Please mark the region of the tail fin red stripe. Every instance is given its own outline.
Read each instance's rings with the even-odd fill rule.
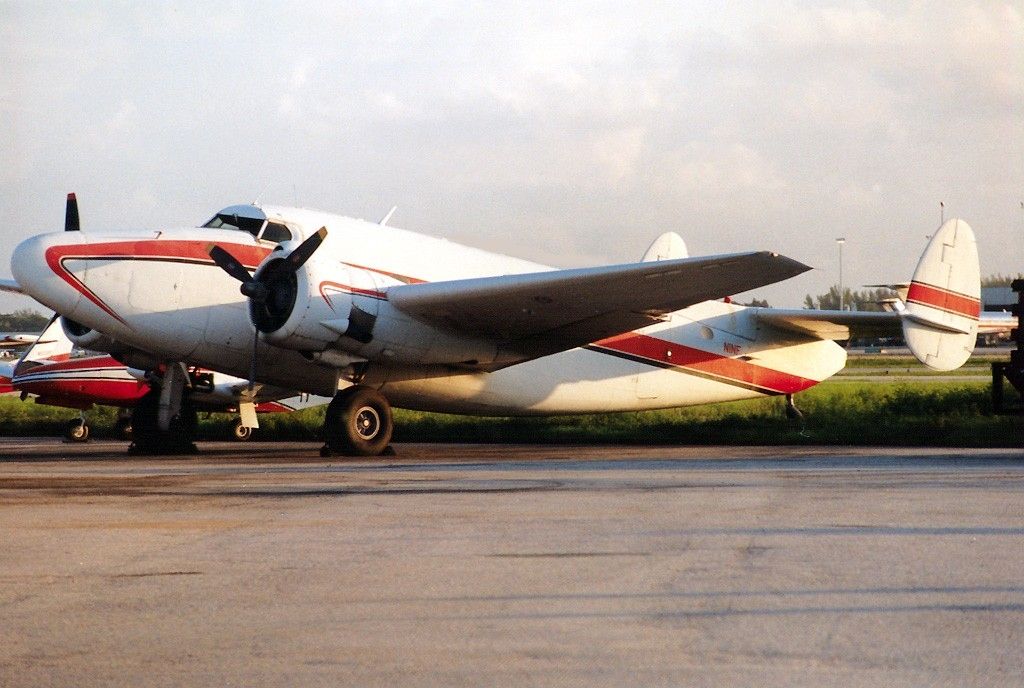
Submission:
[[[907,296],[907,301],[931,307],[973,319],[978,319],[980,312],[980,300],[944,289],[915,281],[911,283]]]

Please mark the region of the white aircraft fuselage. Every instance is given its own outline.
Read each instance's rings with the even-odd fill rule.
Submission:
[[[265,334],[258,345],[257,378],[263,383],[325,395],[352,383],[351,372],[357,370],[360,383],[379,389],[395,407],[484,415],[604,412],[672,407],[800,392],[837,373],[846,363],[845,349],[830,341],[764,326],[748,307],[710,300],[666,315],[654,325],[504,367],[496,343],[419,321],[391,304],[387,291],[396,285],[544,272],[550,267],[387,226],[304,209],[262,207],[266,217],[291,231],[293,244],[326,227],[326,238],[299,279],[298,292],[311,295],[286,348]],[[34,297],[76,323],[97,333],[127,361],[182,361],[245,378],[249,373],[254,332],[248,299],[240,293],[238,283],[213,262],[208,252],[212,243],[222,247],[253,271],[279,246],[240,229],[204,227],[125,233],[67,232],[35,236],[19,245],[11,262],[18,282]],[[372,320],[372,336],[359,337],[359,318]],[[335,343],[348,326],[343,346]]]

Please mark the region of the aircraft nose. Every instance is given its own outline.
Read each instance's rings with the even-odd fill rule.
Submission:
[[[72,274],[64,268],[62,254],[67,253],[59,249],[76,246],[81,242],[81,237],[76,233],[47,234],[37,235],[23,241],[15,248],[11,258],[11,271],[19,285],[33,298],[56,311],[65,314],[71,314],[82,297],[81,292],[74,287]]]

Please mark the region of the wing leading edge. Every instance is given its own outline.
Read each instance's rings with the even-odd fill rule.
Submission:
[[[427,323],[470,336],[498,340],[506,363],[565,350],[658,322],[665,314],[708,300],[721,298],[793,277],[811,268],[799,262],[772,252],[753,252],[610,266],[396,286],[388,289],[388,299],[396,308]]]

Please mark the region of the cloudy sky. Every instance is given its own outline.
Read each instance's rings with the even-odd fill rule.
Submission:
[[[846,286],[909,278],[924,242],[940,221],[940,207],[971,222],[979,237],[983,274],[1024,271],[1024,8],[1019,2],[662,3],[506,3],[92,3],[0,2],[0,275],[16,242],[35,233],[61,229],[65,192],[78,192],[84,228],[121,229],[195,225],[223,206],[257,199],[376,219],[398,204],[392,224],[563,267],[632,261],[664,230],[680,232],[694,255],[771,248],[820,269],[757,293],[775,305],[798,306],[806,293],[821,293],[838,279],[837,237],[843,236]],[[32,305],[26,298],[3,297],[0,310]]]

